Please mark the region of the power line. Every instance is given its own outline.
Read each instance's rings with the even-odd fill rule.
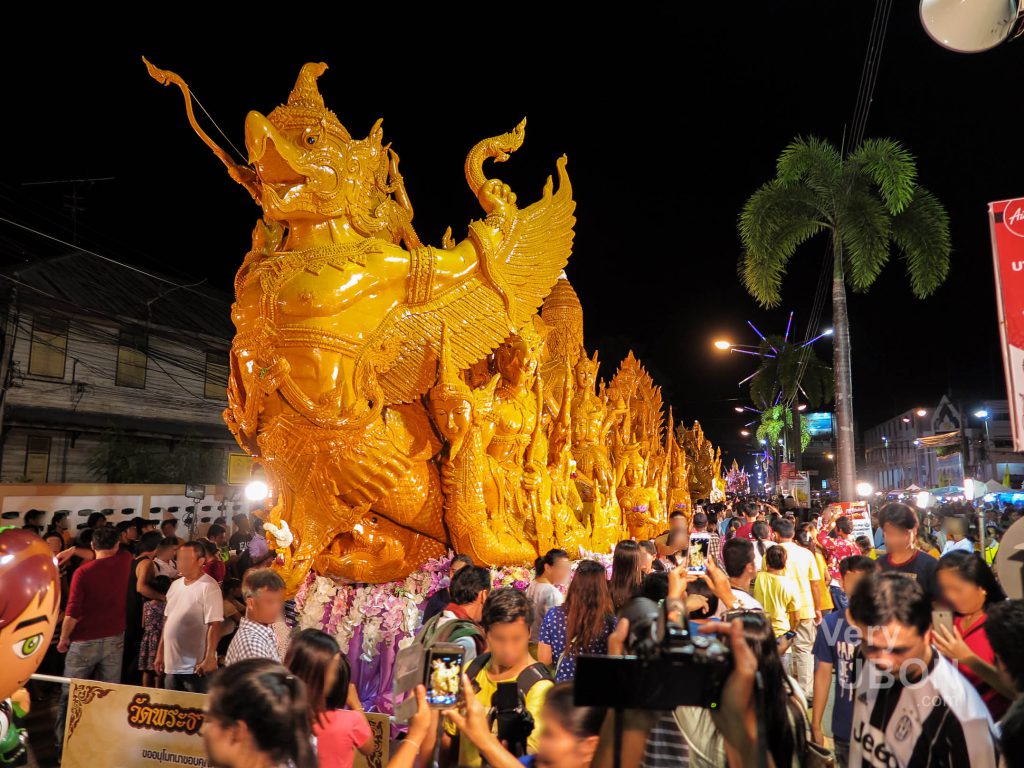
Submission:
[[[73,250],[82,252],[123,268],[140,274],[154,280],[174,286],[180,289],[188,290],[205,298],[209,298],[204,294],[195,290],[187,284],[181,284],[169,279],[134,266],[103,255],[91,250],[63,240],[57,237],[35,229],[29,226],[1,216],[0,221],[63,245]]]

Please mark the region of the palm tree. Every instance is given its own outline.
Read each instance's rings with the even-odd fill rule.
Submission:
[[[846,283],[856,292],[866,291],[875,281],[895,246],[904,259],[913,296],[924,299],[939,287],[949,272],[950,245],[948,215],[936,197],[917,183],[916,160],[894,139],[868,139],[846,156],[827,140],[799,137],[788,145],[778,159],[775,178],[760,187],[746,203],[737,224],[744,249],[739,264],[742,283],[758,303],[769,308],[781,302],[780,290],[789,261],[799,246],[821,232],[829,232],[831,265],[838,465],[841,498],[854,500],[856,477],[849,328]]]
[[[831,401],[833,396],[834,382],[830,368],[817,357],[811,345],[782,336],[770,335],[761,341],[759,349],[761,363],[750,380],[750,394],[752,402],[763,413],[757,436],[759,440],[769,435],[774,447],[783,428],[791,435],[788,442],[797,470],[801,468],[801,454],[810,439],[808,428],[799,410],[798,397],[801,392],[808,406],[814,408]],[[792,430],[799,427],[800,440]]]

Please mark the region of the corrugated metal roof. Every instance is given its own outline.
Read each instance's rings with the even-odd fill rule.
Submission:
[[[96,257],[79,249],[65,254],[36,261],[6,272],[10,276],[51,296],[57,301],[86,311],[218,338],[228,342],[235,336],[230,312],[232,297],[227,293],[204,284],[186,285],[177,280],[145,269],[146,274]],[[46,302],[45,296],[22,289],[23,302]]]

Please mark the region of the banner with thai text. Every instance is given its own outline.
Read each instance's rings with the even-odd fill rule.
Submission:
[[[203,739],[200,732],[206,695],[116,684],[87,680],[71,679],[61,768],[125,768],[132,766],[186,765],[191,766],[208,766],[208,761]]]
[[[169,765],[205,766],[209,764],[201,731],[207,695],[76,679],[70,685],[62,762],[62,768],[120,768]],[[354,768],[384,768],[389,761],[390,721],[387,715],[367,713],[375,752],[366,756],[356,751]]]
[[[997,298],[997,308],[1014,452],[1024,450],[1024,430],[1021,419],[1024,414],[1024,325],[1024,198],[989,203],[989,212]]]

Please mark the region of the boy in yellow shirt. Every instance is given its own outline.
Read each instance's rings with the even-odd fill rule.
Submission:
[[[488,651],[478,656],[468,667],[466,671],[476,690],[476,699],[485,710],[490,709],[493,696],[499,683],[508,682],[518,683],[519,691],[524,693],[525,708],[532,716],[534,725],[526,743],[528,755],[538,751],[540,732],[540,715],[547,692],[553,685],[549,671],[530,654],[529,646],[534,607],[524,593],[511,587],[492,591],[483,606],[481,621],[486,636]],[[462,738],[459,742],[458,766],[481,766],[482,760],[479,751],[468,739]],[[446,721],[445,729],[449,736],[455,735],[456,730],[450,721]]]
[[[760,571],[755,578],[754,587],[754,598],[760,602],[771,622],[774,634],[778,638],[795,628],[798,621],[798,589],[793,580],[785,575],[787,556],[786,549],[779,545],[773,545],[765,552],[764,559],[765,570]]]

